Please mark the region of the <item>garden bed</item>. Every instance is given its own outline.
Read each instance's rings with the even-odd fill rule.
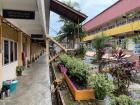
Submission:
[[[59,90],[62,90],[60,91],[62,96],[63,96],[65,104],[68,105],[96,105],[94,101],[95,100],[87,100],[83,101],[85,100],[78,102],[80,101],[75,101],[75,100],[72,93],[71,92],[71,91],[67,83],[65,82],[63,82],[63,88]],[[62,74],[58,68],[57,65],[58,65],[57,62],[53,62],[53,65],[55,69],[56,77],[61,78]]]
[[[67,74],[64,73],[63,76],[64,74],[64,78],[68,85],[70,90],[71,90],[71,92],[74,97],[74,99],[78,101],[85,100],[95,99],[94,90],[92,89],[86,89],[78,90],[72,82],[67,75]]]
[[[79,101],[84,100],[86,100],[95,99],[94,90],[92,89],[87,89],[83,88],[81,89],[77,88],[80,86],[74,84],[66,73],[67,73],[68,69],[67,71],[67,68],[63,67],[65,66],[58,65],[59,68],[61,73],[63,74],[64,78],[67,83],[72,94],[75,100]]]

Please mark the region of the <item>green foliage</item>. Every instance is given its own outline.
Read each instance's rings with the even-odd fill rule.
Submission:
[[[89,81],[91,86],[92,86],[95,91],[95,95],[96,99],[100,100],[104,100],[106,96],[111,94],[113,90],[113,82],[107,78],[108,77],[104,74],[98,73],[90,77],[90,81]]]
[[[31,64],[31,61],[29,60],[27,60],[27,64]]]
[[[97,59],[96,54],[92,59],[92,63],[94,64],[97,63]]]
[[[65,54],[64,54],[60,56],[60,59],[65,65],[68,69],[69,71],[69,77],[73,79],[74,79],[74,81],[77,85],[86,87],[87,86],[89,73],[88,71],[89,69],[88,65],[87,65],[82,61],[81,60],[74,57],[71,57]]]
[[[111,101],[111,105],[132,105],[133,102],[131,97],[125,95],[121,95],[118,97],[110,97],[112,98]]]
[[[82,58],[85,56],[86,52],[86,47],[85,46],[81,46],[76,50],[76,54],[75,55],[79,57],[83,57]]]
[[[105,48],[109,47],[108,40],[109,42],[110,37],[107,37],[104,35],[97,37],[93,40],[92,44],[93,46],[96,50],[96,52],[97,60],[100,61],[102,60],[102,57],[105,53]]]
[[[128,89],[131,81],[132,82],[133,82],[135,77],[136,71],[135,73],[136,69],[136,68],[133,67],[136,66],[132,63],[126,60],[122,59],[125,55],[123,51],[124,50],[115,50],[113,54],[113,56],[117,59],[116,64],[110,64],[112,65],[109,73],[110,73],[113,78],[114,86],[115,86],[114,95],[118,96],[123,94],[128,95]]]
[[[137,35],[132,38],[132,40],[135,41],[133,42],[137,44],[140,43],[140,35]]]
[[[17,73],[19,71],[20,72],[24,71],[24,66],[17,66],[16,69]]]
[[[93,46],[96,50],[96,57],[97,61],[99,64],[99,71],[101,72],[103,64],[102,66],[103,63],[102,62],[103,59],[102,58],[105,53],[106,48],[112,46],[108,43],[111,38],[104,35],[101,36],[99,36],[94,39],[92,43]]]
[[[140,100],[135,100],[134,103],[136,105],[140,105]]]
[[[82,27],[82,25],[77,24],[69,20],[68,19],[63,17],[64,16],[60,16],[60,20],[59,21],[64,23],[64,25],[63,25],[58,33],[59,35],[60,33],[62,37],[60,38],[62,39],[66,37],[69,39],[72,39],[72,37],[75,41],[75,37],[79,37],[77,36],[78,34],[79,33],[79,36],[82,37],[84,36],[85,32]],[[80,12],[79,5],[77,2],[73,2],[70,0],[66,1],[68,2],[64,1],[63,1],[65,4],[72,8],[75,8],[79,10]],[[78,31],[79,29],[79,32]]]

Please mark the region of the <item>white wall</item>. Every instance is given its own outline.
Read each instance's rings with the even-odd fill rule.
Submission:
[[[12,63],[11,63],[2,67],[3,77],[3,81],[8,80],[12,80],[17,78],[16,73],[16,67],[18,66],[18,62],[17,61]]]

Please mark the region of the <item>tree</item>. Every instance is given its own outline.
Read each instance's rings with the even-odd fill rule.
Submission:
[[[85,32],[84,30],[83,32],[82,25],[76,24],[73,22],[72,22],[69,20],[61,16],[60,15],[60,20],[59,21],[64,23],[64,24],[61,28],[58,34],[58,35],[61,34],[62,35],[63,33],[63,38],[67,37],[67,40],[71,40],[72,38],[73,42],[74,43],[75,43],[75,39],[78,38],[80,37],[78,36],[82,36],[86,33]],[[73,2],[70,0],[68,2],[64,2],[65,4],[72,8],[78,8],[80,11],[79,4],[77,2]]]
[[[96,50],[96,58],[99,64],[99,71],[101,71],[102,63],[102,58],[105,53],[105,48],[106,48],[110,46],[108,42],[110,38],[103,35],[101,36],[99,36],[94,39],[92,43],[93,46]]]

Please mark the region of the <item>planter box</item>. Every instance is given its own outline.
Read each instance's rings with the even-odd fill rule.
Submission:
[[[86,100],[95,99],[95,97],[94,90],[92,89],[88,89],[78,90],[74,85],[65,72],[64,74],[63,72],[64,78],[66,81],[73,96],[76,101]]]
[[[69,78],[66,73],[67,73],[68,69],[67,71],[67,68],[60,64],[59,63],[58,67],[60,71],[64,76],[65,81],[66,81],[73,96],[76,101],[86,100],[95,99],[95,97],[94,90],[92,89],[88,89],[78,90]]]

